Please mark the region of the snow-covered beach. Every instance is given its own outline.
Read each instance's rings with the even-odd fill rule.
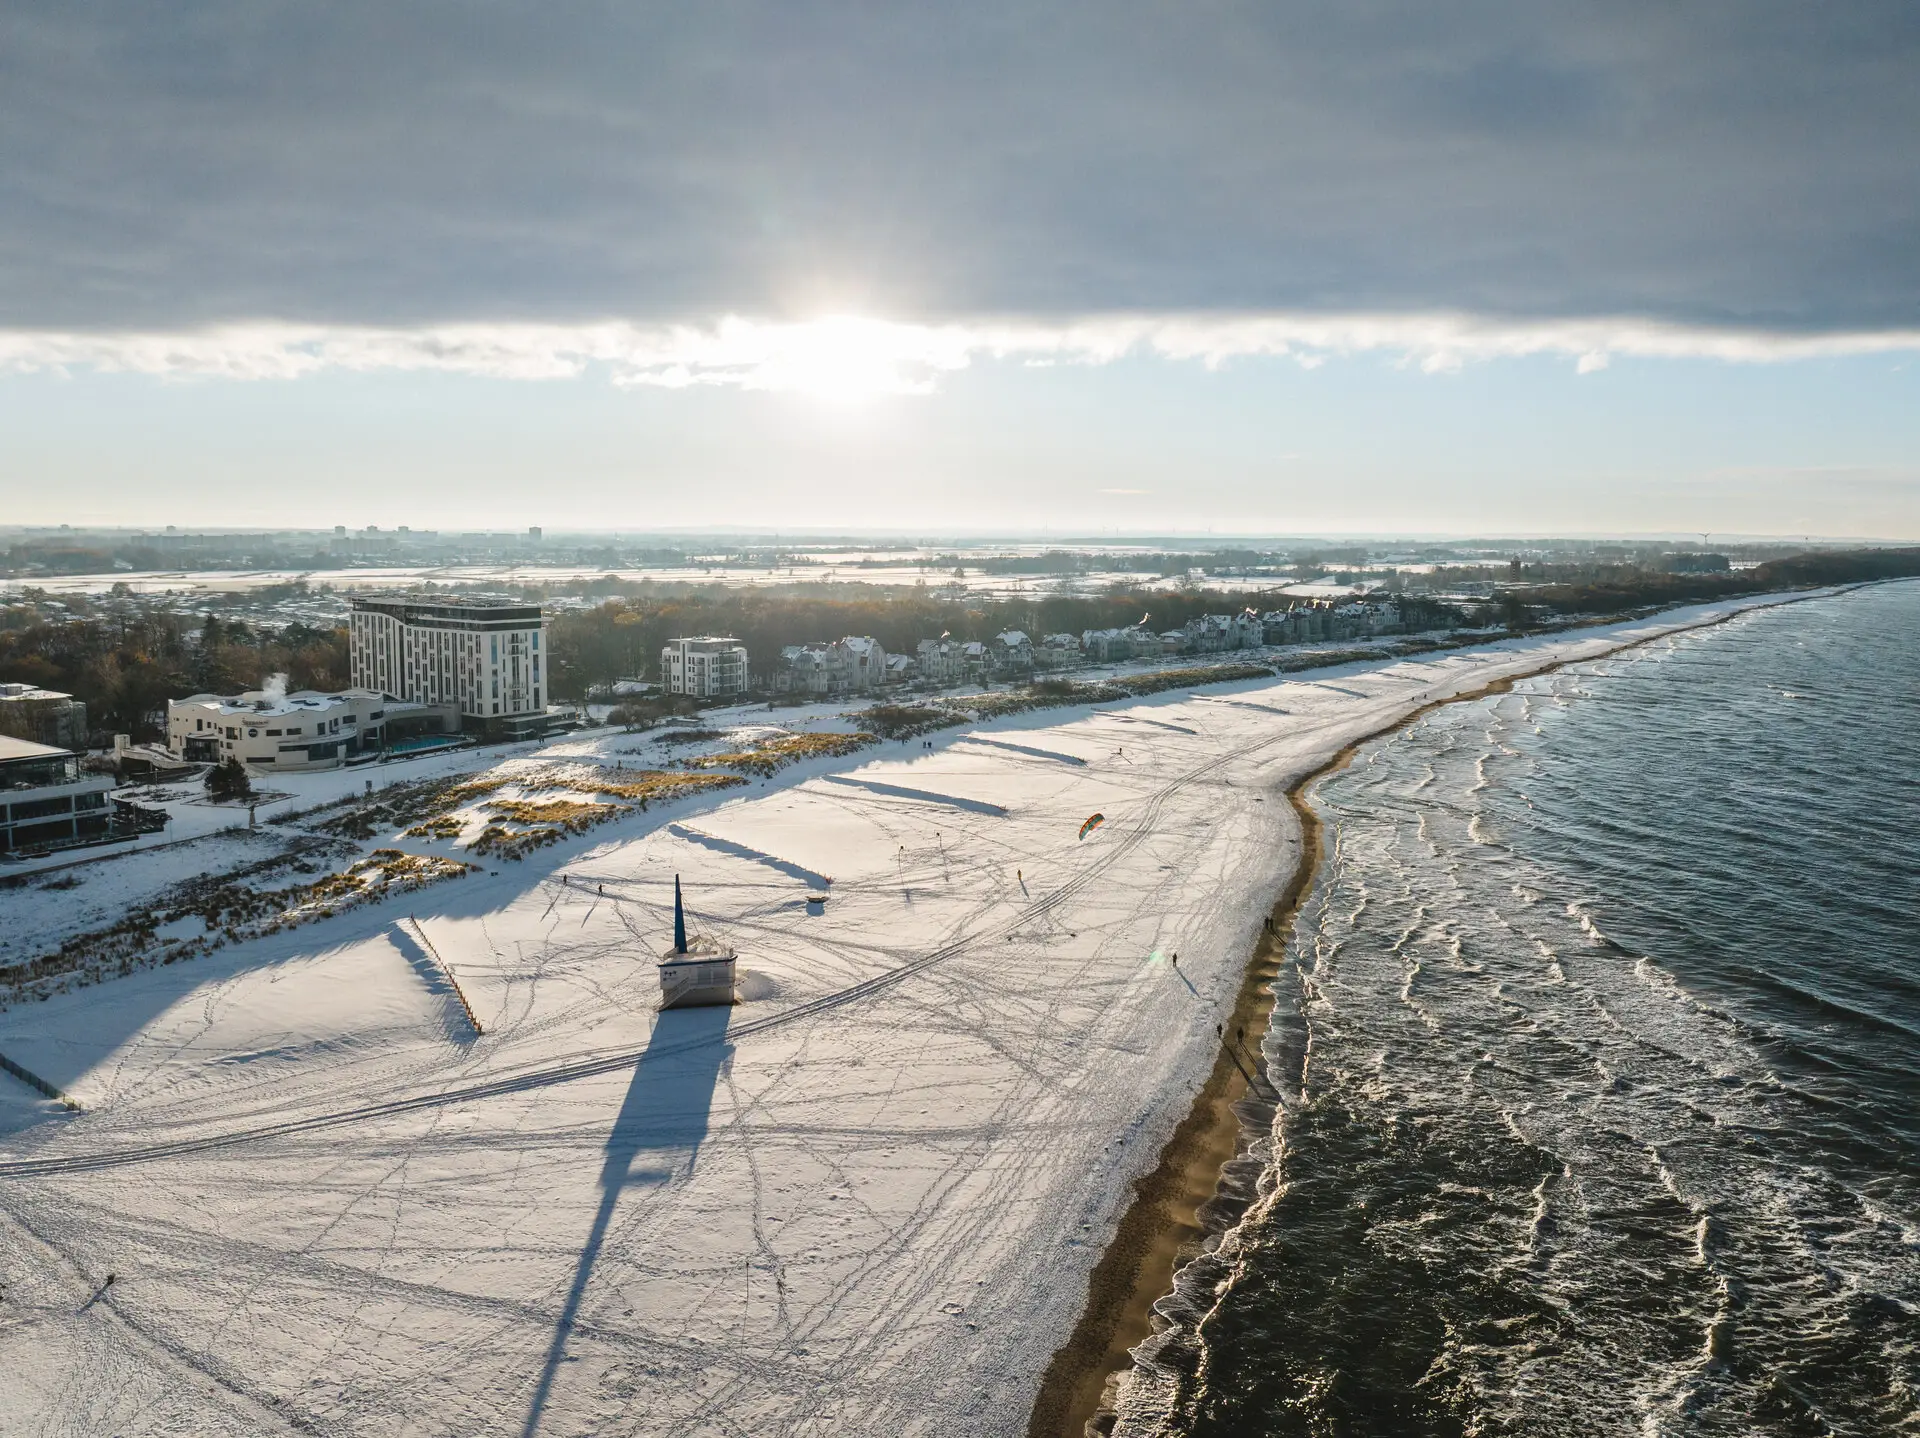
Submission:
[[[803,764],[741,788],[631,816],[558,846],[411,895],[0,1014],[0,1050],[80,1100],[77,1117],[9,1088],[0,1111],[0,1362],[9,1374],[5,1433],[994,1434],[1023,1432],[1042,1373],[1085,1302],[1088,1272],[1207,1072],[1255,934],[1299,852],[1287,787],[1349,745],[1432,702],[1750,606],[1748,601],[1669,613],[1635,624],[1040,714]],[[676,873],[699,926],[738,949],[744,1001],[737,1008],[655,1012]],[[609,735],[573,745],[583,760],[615,752]],[[450,968],[484,1032],[475,1034],[450,991]],[[62,902],[36,891],[0,895],[5,907]]]

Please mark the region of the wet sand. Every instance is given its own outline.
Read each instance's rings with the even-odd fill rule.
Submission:
[[[1308,784],[1352,759],[1356,746],[1287,791],[1302,828],[1301,858],[1248,965],[1215,1063],[1193,1106],[1164,1149],[1155,1168],[1135,1184],[1135,1198],[1090,1277],[1088,1303],[1071,1336],[1049,1362],[1028,1426],[1029,1438],[1078,1438],[1110,1405],[1109,1385],[1131,1366],[1130,1350],[1152,1333],[1152,1306],[1172,1288],[1174,1272],[1201,1251],[1208,1234],[1199,1211],[1217,1195],[1222,1171],[1240,1149],[1244,1127],[1234,1107],[1249,1095],[1248,1071],[1257,1074],[1261,1047],[1274,1002],[1273,984],[1297,908],[1306,896],[1320,859],[1321,825],[1303,798]]]

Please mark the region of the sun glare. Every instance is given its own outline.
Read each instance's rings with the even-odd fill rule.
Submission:
[[[920,327],[841,315],[781,327],[771,338],[771,350],[761,367],[761,381],[765,388],[793,391],[838,404],[856,404],[888,395],[929,393],[934,370],[953,367],[929,351],[929,332]]]

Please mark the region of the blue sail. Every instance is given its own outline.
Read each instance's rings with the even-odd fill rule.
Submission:
[[[679,875],[675,877],[674,944],[675,952],[686,954],[688,947],[684,912]]]

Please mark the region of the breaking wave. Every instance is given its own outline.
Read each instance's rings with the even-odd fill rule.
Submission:
[[[1920,1426],[1920,782],[1920,586],[1905,583],[1784,607],[1524,683],[1512,693],[1440,710],[1376,745],[1317,790],[1328,855],[1296,930],[1266,1059],[1283,1101],[1261,1143],[1256,1203],[1212,1254],[1187,1268],[1122,1395],[1119,1434],[1890,1434]]]

